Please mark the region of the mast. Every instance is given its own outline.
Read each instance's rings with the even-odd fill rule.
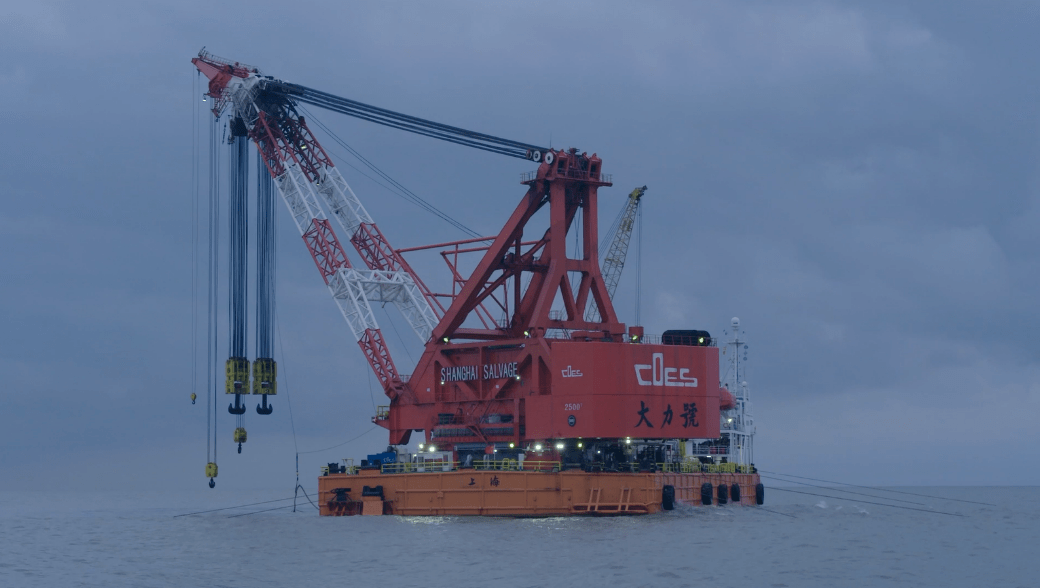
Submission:
[[[736,407],[722,414],[721,431],[729,440],[729,456],[739,464],[748,465],[753,463],[753,439],[755,432],[752,404],[742,362],[747,360],[747,341],[741,338],[740,322],[738,316],[731,319],[732,337],[727,343],[730,364],[729,375],[724,385],[735,397]]]

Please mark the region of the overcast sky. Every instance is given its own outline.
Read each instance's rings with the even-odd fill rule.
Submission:
[[[720,334],[739,315],[750,343],[749,373],[758,424],[756,461],[761,469],[867,484],[1036,484],[1040,391],[1038,201],[1040,8],[1034,2],[952,2],[400,3],[206,2],[6,2],[0,6],[0,195],[0,366],[5,384],[0,407],[0,488],[204,488],[206,408],[187,399],[192,389],[192,176],[193,126],[209,124],[194,113],[201,100],[191,59],[200,49],[257,66],[266,74],[379,106],[516,140],[599,153],[616,186],[600,191],[601,225],[609,224],[633,187],[645,185],[641,317],[648,333],[696,327]],[[279,204],[279,393],[272,417],[245,416],[250,439],[240,457],[231,443],[232,416],[220,415],[218,490],[293,486],[295,453],[334,445],[370,431],[373,406],[385,401],[285,212]],[[478,232],[496,234],[524,192],[518,177],[534,165],[316,111],[336,134],[400,182]],[[345,176],[396,248],[466,236],[349,168],[359,163],[321,134]],[[345,446],[300,456],[301,480],[312,488],[319,464],[380,449],[386,434],[378,429]],[[419,349],[399,314],[379,315],[403,373],[418,359]],[[614,302],[623,321],[634,322],[634,265],[629,264]],[[445,284],[443,268],[420,256],[415,262],[427,283]]]

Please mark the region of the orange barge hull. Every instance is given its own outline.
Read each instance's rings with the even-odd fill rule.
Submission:
[[[724,494],[728,504],[756,505],[761,503],[756,495],[760,475],[748,473],[621,473],[605,472],[587,473],[580,470],[553,472],[470,470],[424,473],[382,473],[378,470],[361,470],[355,474],[332,474],[319,477],[319,494],[320,514],[324,516],[367,515],[383,514],[408,516],[463,515],[532,517],[549,516],[654,514],[664,508],[667,486],[674,488],[674,502],[701,506],[703,484],[711,484],[711,502],[721,504],[720,494]]]

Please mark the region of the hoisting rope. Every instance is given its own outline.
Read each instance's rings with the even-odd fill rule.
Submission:
[[[198,78],[202,75],[196,68],[193,78],[192,101],[192,168],[191,189],[192,193],[190,218],[192,227],[191,244],[192,279],[191,283],[192,309],[192,322],[191,329],[192,351],[191,365],[192,365],[191,399],[193,406],[196,402],[198,371],[197,363],[198,343],[197,339],[198,323],[198,209],[199,197],[199,138]],[[207,462],[209,459],[209,449],[207,448]]]
[[[249,366],[246,355],[248,230],[248,137],[232,135],[229,142],[229,171],[228,176],[229,198],[229,241],[228,312],[229,326],[228,349],[229,365],[235,368],[226,378],[226,392],[231,392],[234,385],[236,427],[234,438],[238,445],[238,453],[242,452],[242,443],[247,439],[244,424],[245,405],[240,405],[241,396],[249,393]],[[244,365],[244,374],[239,371]]]
[[[208,265],[207,289],[207,450],[209,463],[217,464],[217,441],[216,424],[217,398],[215,384],[217,354],[217,308],[219,227],[219,150],[217,144],[218,118],[213,117],[210,124],[209,153]],[[211,488],[216,484],[212,475],[209,483]]]
[[[274,358],[274,348],[276,296],[275,290],[276,278],[276,224],[275,187],[261,152],[257,150],[256,162],[257,172],[257,271],[255,331],[255,355],[258,366]],[[258,386],[254,378],[254,393]],[[263,396],[265,407],[267,394]],[[261,410],[260,414],[267,414],[266,410]],[[274,387],[276,382],[269,382]]]

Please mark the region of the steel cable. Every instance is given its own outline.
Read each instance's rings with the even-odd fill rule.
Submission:
[[[472,237],[481,237],[482,235],[471,229],[436,207],[407,188],[383,171],[348,144],[319,119],[301,106],[302,111],[337,144],[345,149],[360,162],[385,181],[389,183],[392,187],[383,186],[396,195],[416,205]],[[362,174],[381,185],[378,181],[357,170]],[[348,163],[347,165],[355,169],[358,169]]]
[[[921,494],[875,487],[864,486],[839,482],[786,474],[775,472],[768,472],[764,470],[757,470],[761,473],[797,478],[820,482],[836,484],[867,489],[900,494],[929,498],[991,506],[998,506],[994,504],[968,500]]]
[[[772,490],[829,498],[836,500],[843,500],[888,507],[929,513],[960,517],[966,517],[966,515],[955,513],[903,506],[880,503],[847,498],[838,496],[833,496],[794,490],[774,487],[769,487]]]

